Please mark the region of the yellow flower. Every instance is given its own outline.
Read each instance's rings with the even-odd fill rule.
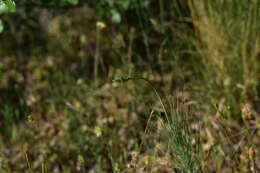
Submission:
[[[33,115],[29,115],[27,116],[27,120],[29,123],[33,123],[34,121],[33,117],[31,116]]]
[[[79,109],[81,106],[80,102],[76,101],[75,104],[74,104],[77,109]]]
[[[96,22],[96,27],[101,30],[105,28],[106,28],[106,24],[102,22],[98,22],[100,21]]]
[[[254,159],[255,151],[253,147],[249,147],[247,150],[247,153],[250,160],[253,160]]]
[[[250,105],[249,104],[245,104],[243,107],[241,113],[242,111],[242,118],[245,119],[249,120],[253,118],[253,116],[252,112],[250,108]]]
[[[98,138],[99,137],[102,135],[102,129],[101,128],[96,126],[94,129],[94,132]]]
[[[85,162],[85,160],[83,156],[82,155],[78,155],[78,163],[79,161],[80,165],[83,165]]]

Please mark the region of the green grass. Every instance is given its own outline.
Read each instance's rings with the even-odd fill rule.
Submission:
[[[200,156],[200,143],[199,139],[200,137],[200,133],[199,129],[197,129],[196,134],[192,131],[191,125],[191,121],[190,121],[192,113],[187,110],[187,107],[185,111],[185,109],[183,103],[178,103],[180,104],[176,104],[176,106],[172,106],[171,111],[171,118],[169,122],[165,122],[165,128],[168,134],[170,152],[171,152],[173,156],[172,157],[173,167],[180,172],[185,173],[194,173],[199,171],[201,159]]]

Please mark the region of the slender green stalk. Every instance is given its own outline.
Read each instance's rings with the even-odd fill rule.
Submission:
[[[98,70],[99,64],[99,60],[100,56],[99,58],[100,50],[99,46],[100,44],[100,30],[101,29],[97,28],[97,33],[96,44],[94,62],[94,75],[96,85],[98,81],[97,82],[98,78],[98,72],[99,68]]]
[[[148,79],[141,77],[122,77],[118,79],[114,79],[113,82],[126,82],[130,80],[142,80],[149,84],[155,94],[159,100],[164,112],[165,112],[167,121],[170,122],[169,119],[169,117],[165,106],[162,100],[162,97],[154,86]]]

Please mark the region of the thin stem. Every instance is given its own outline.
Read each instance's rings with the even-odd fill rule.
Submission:
[[[100,30],[101,29],[97,28],[97,36],[95,52],[94,67],[94,73],[95,83],[97,83],[98,77],[98,72],[99,58],[99,52],[100,54],[99,50],[100,51],[99,47],[100,37]]]
[[[30,165],[28,156],[26,152],[25,151],[25,155],[28,168],[30,173],[34,173],[32,171],[31,165]]]
[[[122,78],[114,80],[112,81],[119,82],[126,82],[130,80],[142,80],[149,84],[150,86],[153,90],[155,94],[159,100],[161,105],[163,108],[163,110],[166,116],[166,118],[169,124],[170,120],[169,122],[169,117],[166,109],[164,104],[162,100],[162,96],[158,93],[156,88],[154,86],[148,79],[141,77],[125,77],[127,78],[122,77]]]

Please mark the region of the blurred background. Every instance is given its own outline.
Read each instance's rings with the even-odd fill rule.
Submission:
[[[85,172],[93,173],[106,172],[228,172],[246,173],[260,171],[260,132],[260,82],[260,1],[254,0],[206,1],[182,0],[43,0],[15,0],[16,10],[10,13],[1,13],[0,36],[0,171],[9,173],[38,172],[68,173]]]

